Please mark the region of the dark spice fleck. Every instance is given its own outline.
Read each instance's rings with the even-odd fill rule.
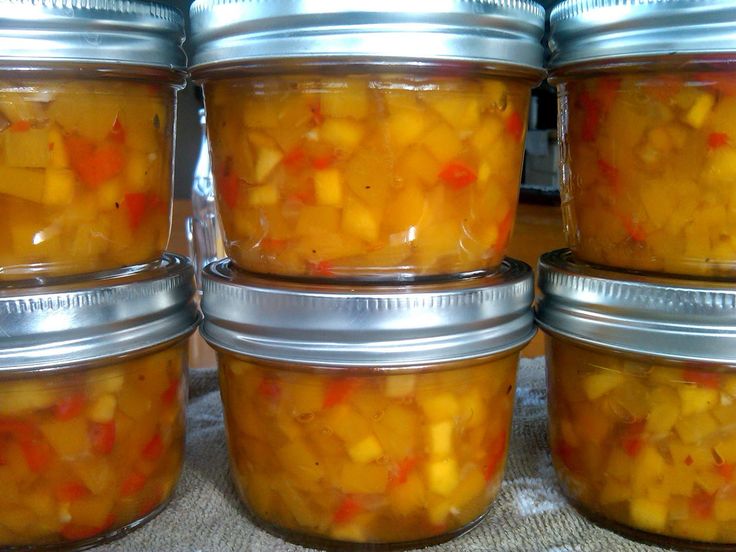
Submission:
[[[160,120],[158,114],[155,114],[153,118],[153,125],[155,129],[159,129],[160,127]]]
[[[120,206],[118,202],[115,202],[115,208],[118,209],[119,209]]]
[[[512,387],[514,386],[510,385],[509,385],[506,391],[506,394],[508,394],[512,391]]]

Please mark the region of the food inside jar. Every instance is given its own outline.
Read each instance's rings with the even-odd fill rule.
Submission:
[[[131,81],[86,81],[80,80],[0,81],[0,215],[6,228],[0,235],[0,279],[90,272],[149,262],[159,258],[168,241],[171,203],[171,163],[174,90],[169,84],[148,84]]]
[[[293,76],[223,80],[204,83],[218,205],[223,225],[227,252],[241,267],[257,272],[322,278],[394,276],[397,270],[408,276],[461,273],[495,268],[501,263],[512,228],[518,195],[530,87],[527,82],[469,76],[446,77],[385,75]]]
[[[736,80],[729,72],[689,73],[646,73],[574,78],[559,85],[561,100],[562,180],[563,212],[566,222],[568,243],[579,258],[603,265],[668,273],[714,276],[733,276],[736,272],[736,126]]]
[[[220,378],[233,476],[244,503],[257,517],[274,527],[333,541],[393,543],[436,538],[462,531],[485,513],[499,489],[505,462],[513,405],[517,354],[476,364],[451,366],[441,371],[385,373],[355,369],[295,371],[283,366],[254,364],[223,353],[220,358]]]
[[[97,540],[153,513],[168,500],[179,476],[183,455],[185,387],[184,347],[177,346],[160,352],[112,365],[55,374],[36,373],[23,377],[3,376],[0,383],[0,547],[31,546],[60,546],[64,544]]]
[[[694,541],[717,543],[736,543],[736,429],[736,375],[733,367],[656,361],[643,357],[628,357],[598,349],[594,350],[548,338],[549,430],[553,462],[564,491],[585,510],[612,521],[650,533]]]

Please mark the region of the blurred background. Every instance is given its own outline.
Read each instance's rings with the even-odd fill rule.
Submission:
[[[556,125],[556,102],[554,89],[545,82],[533,92],[529,129],[527,133],[526,153],[522,178],[522,201],[537,203],[553,203],[558,201],[557,172]],[[195,86],[191,82],[179,95],[177,122],[177,147],[175,163],[175,198],[186,198],[190,196],[194,170],[200,147],[200,131],[198,113],[201,103]],[[188,13],[192,0],[156,0],[159,2],[179,9],[185,16],[188,36],[190,31]],[[548,11],[558,1],[554,0],[535,0],[545,6]],[[185,49],[191,60],[191,42],[185,42]]]

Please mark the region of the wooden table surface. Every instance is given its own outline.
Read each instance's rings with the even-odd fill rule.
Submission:
[[[565,246],[559,206],[535,205],[521,203],[519,208],[508,255],[524,261],[536,269],[537,259],[542,253]],[[169,249],[174,252],[187,255],[188,251],[183,223],[190,212],[190,204],[188,200],[175,200],[174,205],[172,235]],[[215,366],[215,357],[213,352],[201,338],[198,333],[190,341],[190,366],[195,367]],[[522,351],[523,356],[532,357],[543,354],[543,336],[540,331],[529,345]]]

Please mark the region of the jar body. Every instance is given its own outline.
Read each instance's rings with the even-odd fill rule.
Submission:
[[[672,61],[654,57],[638,65],[602,67],[578,73],[571,70],[554,76],[559,95],[559,119],[562,171],[561,194],[567,242],[577,257],[588,262],[620,268],[676,274],[732,277],[736,272],[736,196],[733,182],[736,151],[736,128],[733,123],[736,110],[736,80],[733,76],[733,61],[688,57]]]
[[[512,414],[518,351],[469,364],[440,366],[407,373],[368,371],[364,369],[325,370],[248,360],[225,353],[219,353],[220,380],[233,476],[243,502],[255,517],[280,534],[304,544],[428,543],[446,540],[471,528],[486,513],[501,484]]]
[[[0,476],[3,492],[0,501],[0,548],[57,550],[62,546],[87,547],[123,534],[157,514],[170,499],[179,476],[183,457],[186,393],[186,340],[175,344],[157,352],[149,352],[127,361],[113,361],[61,372],[2,377],[0,381]]]
[[[736,443],[733,427],[736,420],[736,376],[733,372],[734,365],[695,365],[639,355],[625,355],[600,347],[593,348],[548,335],[546,339],[548,375],[549,434],[553,463],[564,492],[576,506],[596,520],[640,540],[655,541],[665,546],[682,545],[684,541],[727,545],[730,549],[736,541],[736,496],[733,483]]]
[[[6,70],[0,73],[0,214],[8,230],[0,234],[0,279],[7,279],[87,273],[147,263],[160,258],[169,240],[172,193],[172,162],[176,86],[159,77],[123,78],[105,77],[90,70],[75,78],[54,75],[54,69],[38,73],[46,76],[18,75],[19,71]]]
[[[238,265],[253,272],[326,279],[335,278],[390,279],[475,272],[495,269],[504,257],[516,210],[531,82],[512,78],[437,70],[424,73],[359,72],[338,75],[333,71],[321,73],[250,76],[205,80],[204,85],[218,208],[223,225],[226,252]]]

